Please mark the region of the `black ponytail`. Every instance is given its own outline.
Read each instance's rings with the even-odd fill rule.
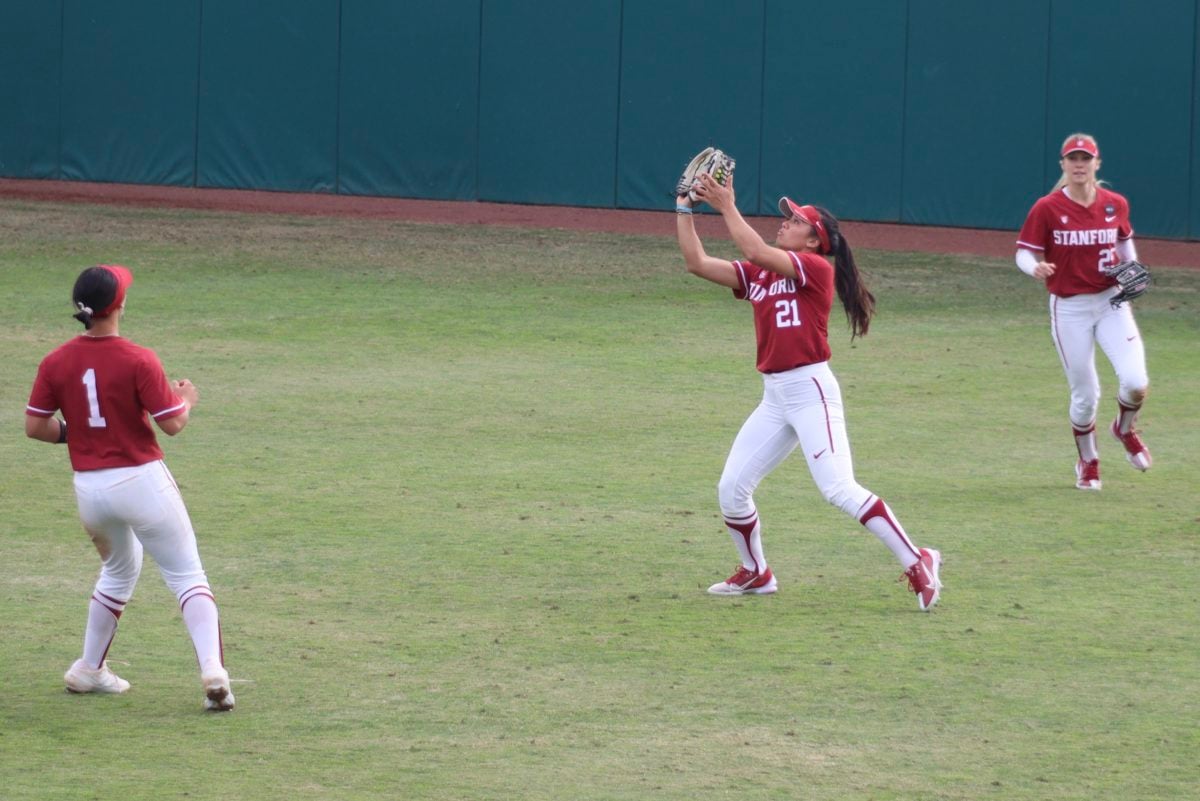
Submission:
[[[86,268],[78,277],[73,288],[72,299],[76,312],[73,317],[81,322],[87,330],[92,328],[94,315],[111,305],[116,296],[118,289],[117,279],[110,271],[98,266]]]
[[[875,310],[875,297],[866,286],[859,271],[851,249],[841,234],[838,220],[824,208],[816,207],[829,236],[830,250],[835,262],[835,288],[844,308],[853,338],[866,335]]]

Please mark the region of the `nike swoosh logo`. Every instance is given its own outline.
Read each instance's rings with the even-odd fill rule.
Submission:
[[[1127,341],[1132,341],[1138,337],[1136,335],[1127,338]]]
[[[1105,217],[1105,221],[1106,223],[1110,223],[1116,220],[1117,218],[1115,215],[1113,216],[1107,216]]]
[[[815,460],[819,459],[826,451],[828,449],[823,449],[815,454],[811,457]]]

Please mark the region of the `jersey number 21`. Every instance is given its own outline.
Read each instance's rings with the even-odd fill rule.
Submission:
[[[801,321],[799,313],[797,301],[794,299],[776,301],[776,322],[777,328],[796,327],[801,326]]]

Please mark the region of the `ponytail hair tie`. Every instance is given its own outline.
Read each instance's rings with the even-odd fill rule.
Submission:
[[[94,315],[93,309],[87,306],[82,302],[76,302],[76,305],[79,311],[85,313],[90,316]]]

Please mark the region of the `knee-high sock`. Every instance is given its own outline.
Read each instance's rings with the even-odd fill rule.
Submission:
[[[743,567],[761,574],[767,566],[761,543],[761,526],[757,513],[753,512],[746,518],[735,518],[725,517],[725,523],[738,550]]]
[[[1118,398],[1118,408],[1117,427],[1120,434],[1128,434],[1133,428],[1141,406],[1133,406],[1126,403]]]
[[[223,648],[220,630],[218,609],[209,587],[201,585],[190,589],[180,595],[181,610],[184,621],[193,642],[197,658],[202,671],[211,666],[223,666]]]
[[[1073,422],[1072,429],[1080,460],[1086,462],[1090,462],[1098,459],[1098,453],[1095,434],[1095,422],[1084,427],[1077,426]]]
[[[90,601],[82,657],[86,664],[98,670],[102,665],[116,633],[118,621],[128,601],[121,601],[96,591]]]
[[[858,518],[860,523],[879,538],[894,554],[906,570],[919,560],[920,556],[918,549],[912,542],[888,506],[881,498],[875,497],[873,504],[870,499],[864,503],[865,511]]]

